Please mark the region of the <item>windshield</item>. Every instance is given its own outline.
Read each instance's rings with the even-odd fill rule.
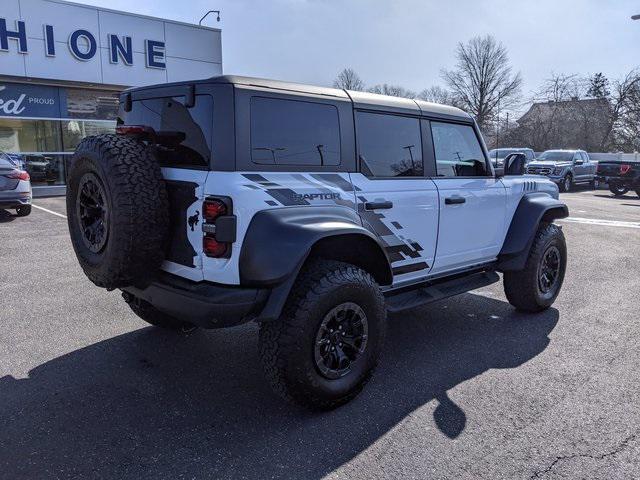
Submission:
[[[503,159],[505,158],[509,155],[513,153],[518,153],[522,152],[522,150],[516,149],[494,149],[489,152],[490,159],[495,159]]]
[[[575,152],[561,151],[546,151],[538,157],[538,160],[543,161],[560,161],[567,162],[572,161]]]

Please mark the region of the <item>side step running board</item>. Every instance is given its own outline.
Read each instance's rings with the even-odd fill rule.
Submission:
[[[494,272],[480,272],[473,274],[447,280],[447,279],[427,285],[424,287],[389,296],[386,298],[387,308],[388,312],[397,312],[431,303],[443,299],[460,294],[498,282],[500,278],[498,274]]]

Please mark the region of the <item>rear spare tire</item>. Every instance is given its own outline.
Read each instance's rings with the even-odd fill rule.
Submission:
[[[86,138],[79,144],[73,157],[68,179],[66,200],[68,224],[73,247],[80,264],[88,278],[98,286],[111,289],[146,283],[160,266],[164,256],[164,248],[168,230],[168,199],[160,168],[151,149],[141,142],[130,138],[114,135],[102,135]]]

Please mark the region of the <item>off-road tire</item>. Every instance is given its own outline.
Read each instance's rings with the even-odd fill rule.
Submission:
[[[538,228],[525,265],[523,270],[504,273],[503,283],[506,296],[510,304],[520,311],[533,313],[542,311],[548,308],[553,304],[561,289],[566,269],[567,256],[565,239],[562,230],[556,224],[542,223]],[[539,284],[539,269],[543,256],[551,247],[556,247],[560,254],[560,266],[557,283],[554,290],[545,294],[541,291]]]
[[[261,323],[259,334],[259,347],[262,364],[267,378],[276,393],[287,400],[314,410],[329,410],[344,404],[356,397],[371,377],[377,365],[384,341],[386,328],[386,310],[383,296],[378,285],[370,274],[353,265],[335,261],[319,259],[314,261],[302,271],[290,295],[279,320]],[[316,336],[324,317],[330,310],[345,302],[353,302],[359,305],[367,316],[368,333],[366,349],[353,365],[353,369],[341,378],[329,379],[321,374],[314,358]]]
[[[194,325],[166,314],[158,310],[149,303],[143,300],[128,294],[123,293],[123,297],[133,312],[142,320],[154,326],[182,333],[187,333],[192,331],[198,327]]]
[[[30,215],[32,209],[31,205],[22,205],[24,206],[17,207],[16,210],[16,215],[19,217],[24,217]]]
[[[559,188],[560,192],[570,192],[573,186],[573,178],[571,174],[567,174],[563,179],[563,181],[559,184]]]
[[[623,196],[630,190],[627,188],[614,185],[609,185],[609,189],[612,194],[617,197],[619,196]]]
[[[67,185],[67,219],[72,243],[80,264],[88,278],[98,286],[111,289],[135,285],[144,285],[159,268],[163,260],[168,228],[168,202],[165,184],[162,178],[160,167],[151,149],[141,142],[127,137],[115,135],[100,135],[86,138],[79,144],[73,157]],[[85,244],[76,202],[81,179],[88,174],[96,177],[106,196],[107,235],[104,247],[95,253]]]

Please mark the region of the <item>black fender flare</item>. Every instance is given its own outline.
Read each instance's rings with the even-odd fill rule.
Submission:
[[[319,206],[315,207],[303,206],[258,211],[253,217],[246,232],[241,249],[239,260],[240,283],[244,285],[261,286],[272,286],[285,283],[291,277],[296,275],[316,244],[320,241],[329,237],[351,235],[366,239],[378,248],[380,253],[379,262],[384,258],[385,265],[375,265],[383,270],[376,280],[383,284],[391,283],[393,276],[390,262],[383,246],[377,236],[363,226],[360,218],[355,211],[343,206]]]
[[[541,222],[551,222],[556,219],[569,217],[569,211],[567,205],[546,193],[538,192],[524,195],[520,201],[513,217],[502,248],[498,256],[497,270],[502,271],[514,271],[524,269],[528,254],[535,237],[536,232]]]

